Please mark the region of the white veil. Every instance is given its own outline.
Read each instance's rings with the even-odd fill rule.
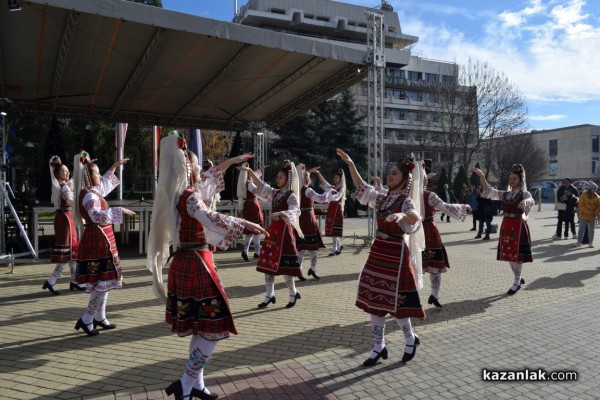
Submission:
[[[421,227],[414,233],[408,236],[408,245],[410,254],[411,264],[414,268],[416,281],[418,290],[422,289],[423,285],[422,260],[422,252],[425,248],[425,237],[423,228]],[[412,184],[410,189],[409,196],[413,202],[416,210],[422,217],[425,211],[424,204],[423,189],[423,185],[426,174],[423,166],[424,162],[420,160],[414,161],[416,166],[412,171]]]
[[[288,184],[290,190],[295,194],[298,201],[298,205],[300,205],[300,183],[297,169],[294,163],[290,161],[289,164],[291,174],[290,181]],[[301,238],[305,238],[299,224],[299,218],[296,218],[293,224],[294,227]]]
[[[166,296],[163,284],[162,267],[168,261],[170,244],[175,252],[180,246],[179,234],[177,228],[177,214],[176,205],[187,184],[187,173],[186,158],[178,143],[179,139],[177,134],[167,136],[160,141],[160,168],[148,241],[147,260],[147,266],[153,275],[153,290],[156,296],[166,302]]]
[[[60,162],[60,158],[54,156],[50,158],[49,164],[51,183],[51,201],[55,208],[60,208],[60,191],[61,187],[60,187],[59,183],[54,174],[54,168],[51,164],[54,162]]]
[[[244,206],[244,203],[246,199],[247,184],[248,174],[245,170],[239,171],[239,175],[237,185],[238,211],[239,209],[240,213]],[[248,166],[248,162],[245,162],[241,165],[245,167]]]

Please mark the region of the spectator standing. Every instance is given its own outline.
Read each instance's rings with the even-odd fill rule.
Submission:
[[[449,190],[448,184],[444,184],[443,190],[439,193],[438,194],[438,198],[439,196],[442,200],[442,201],[446,203],[451,204],[457,203],[457,200],[453,192],[454,191]],[[439,220],[443,221],[444,217],[445,215],[446,217],[446,221],[450,223],[450,216],[446,214],[442,213]]]
[[[600,196],[596,195],[597,184],[590,182],[586,185],[587,189],[582,194],[579,200],[579,220],[578,241],[573,247],[582,247],[583,238],[586,231],[587,230],[589,240],[588,247],[592,248],[593,246],[595,223],[600,217]]]
[[[578,190],[572,185],[572,179],[568,177],[562,180],[562,184],[558,189],[557,193],[558,209],[558,220],[556,232],[552,239],[557,240],[561,238],[562,224],[565,223],[564,232],[564,239],[568,239],[569,227],[571,227],[572,238],[577,238],[575,231],[575,224],[574,220],[575,212],[575,208],[577,205],[579,194]]]

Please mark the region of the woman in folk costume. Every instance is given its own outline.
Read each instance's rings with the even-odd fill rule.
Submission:
[[[353,183],[358,187],[354,196],[360,203],[373,207],[377,214],[377,232],[368,257],[359,277],[356,306],[371,315],[374,348],[370,356],[362,365],[367,366],[374,366],[380,358],[387,359],[388,355],[384,337],[385,323],[385,315],[390,314],[401,328],[405,338],[405,348],[402,361],[407,362],[413,359],[421,340],[413,333],[410,317],[425,318],[425,312],[420,302],[418,290],[422,287],[421,254],[425,244],[421,224],[422,194],[424,171],[420,164],[404,159],[390,167],[387,177],[388,194],[377,192],[374,187],[364,182],[349,155],[337,148],[337,154],[348,165]]]
[[[436,210],[441,212],[462,222],[466,219],[467,213],[471,211],[471,206],[464,204],[451,204],[443,202],[434,192],[427,190],[428,179],[437,176],[433,173],[427,175],[424,180],[424,211],[423,226],[425,237],[425,248],[422,253],[422,265],[423,271],[429,273],[431,288],[431,294],[428,300],[428,304],[432,304],[438,307],[443,307],[439,301],[439,294],[442,277],[441,273],[446,272],[449,267],[448,257],[435,221],[434,217]]]
[[[74,159],[74,186],[75,192],[74,221],[79,224],[82,232],[78,250],[77,262],[76,281],[81,284],[87,284],[87,290],[90,294],[88,305],[84,313],[75,325],[75,329],[82,329],[88,335],[93,336],[99,333],[95,328],[99,326],[105,329],[113,329],[117,326],[110,323],[106,317],[106,304],[109,291],[122,287],[122,273],[112,225],[123,222],[123,215],[135,215],[134,211],[121,207],[110,207],[104,197],[121,183],[115,175],[116,168],[126,163],[129,159],[117,160],[103,176],[100,175],[98,166],[91,160],[86,152],[82,151]]]
[[[321,238],[319,226],[314,210],[314,202],[325,203],[339,199],[341,195],[330,189],[321,194],[316,193],[310,186],[310,174],[317,172],[319,167],[315,167],[307,171],[304,164],[299,164],[297,169],[299,178],[302,180],[302,187],[300,191],[300,207],[301,213],[299,219],[299,224],[304,236],[303,238],[296,236],[299,262],[301,269],[306,250],[310,253],[311,266],[307,274],[317,280],[321,279],[317,274],[317,269],[318,251],[325,248]]]
[[[238,207],[240,210],[243,218],[264,227],[264,219],[262,209],[259,200],[264,200],[259,196],[255,195],[256,187],[245,170],[240,170],[237,187]],[[243,259],[247,262],[249,261],[248,254],[251,241],[254,246],[254,259],[258,259],[260,254],[260,235],[249,231],[245,231],[246,234],[244,248],[241,254]],[[258,178],[262,177],[262,171],[259,169],[253,172]]]
[[[476,167],[472,170],[479,176],[483,187],[482,197],[501,201],[500,208],[503,212],[503,220],[499,234],[499,242],[497,252],[497,260],[508,261],[514,275],[514,283],[507,292],[508,295],[514,295],[526,281],[522,277],[522,263],[533,262],[530,233],[526,220],[529,213],[535,204],[531,194],[527,191],[525,175],[525,170],[521,164],[514,164],[511,169],[508,189],[504,191],[495,189],[488,184],[482,171]]]
[[[257,265],[257,271],[265,274],[266,295],[262,303],[257,304],[259,308],[265,308],[271,303],[276,304],[276,299],[274,293],[274,276],[283,275],[289,290],[289,301],[285,308],[294,307],[297,301],[301,297],[295,286],[294,277],[300,277],[302,272],[298,260],[295,234],[303,236],[297,220],[300,216],[299,201],[299,183],[296,169],[293,163],[289,162],[286,166],[279,170],[276,177],[276,190],[264,182],[248,167],[239,167],[240,171],[246,171],[257,186],[255,193],[264,198],[271,200],[271,223],[269,227],[269,237],[263,243]]]
[[[74,198],[72,189],[73,183],[69,178],[70,174],[66,165],[62,164],[60,157],[54,155],[49,162],[52,191],[51,201],[57,209],[54,220],[55,240],[50,261],[57,264],[50,277],[46,280],[42,287],[44,289],[48,289],[52,294],[57,295],[61,294],[55,288],[56,281],[62,274],[63,269],[68,265],[70,270],[70,290],[85,290],[85,286],[78,285],[75,279],[78,242],[76,230],[72,215],[73,203]]]
[[[214,264],[211,244],[224,249],[240,236],[245,228],[258,233],[267,233],[260,226],[237,218],[211,211],[204,202],[196,184],[201,175],[196,155],[187,151],[185,140],[176,135],[169,135],[161,140],[160,151],[160,174],[158,180],[148,244],[147,266],[153,272],[153,289],[157,297],[166,303],[165,322],[170,324],[173,332],[182,337],[192,335],[189,347],[189,359],[181,379],[172,383],[166,390],[167,395],[174,394],[176,399],[216,399],[218,395],[210,393],[204,385],[204,367],[215,348],[218,340],[228,338],[230,333],[237,334],[225,291]],[[168,289],[166,294],[163,285],[162,266],[168,262],[170,244],[174,251],[168,273]],[[219,192],[224,186],[220,169],[213,170]],[[240,163],[251,156],[245,155],[235,159]]]
[[[344,208],[346,197],[346,183],[344,171],[341,168],[335,171],[333,179],[333,185],[329,184],[324,178],[318,170],[316,171],[321,187],[326,190],[335,190],[335,192],[340,193],[341,197],[337,200],[333,200],[329,204],[326,217],[325,236],[332,237],[332,250],[329,256],[339,255],[343,247],[341,244],[341,239],[343,235],[343,221]]]
[[[214,165],[211,160],[204,160],[200,174],[200,178],[197,183],[198,189],[205,203],[210,210],[216,211],[218,203],[220,200],[220,193],[216,190],[217,186],[216,181],[213,176],[213,171]],[[225,168],[223,171],[227,169]]]

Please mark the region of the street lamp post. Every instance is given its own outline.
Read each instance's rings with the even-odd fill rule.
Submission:
[[[2,117],[2,131],[0,140],[1,162],[1,167],[2,173],[1,180],[1,184],[5,186],[6,176],[6,156],[5,147],[6,125],[6,119],[7,113],[3,111],[0,114]],[[0,191],[0,255],[6,255],[5,230],[5,222],[4,203],[5,201],[3,193],[5,191]]]

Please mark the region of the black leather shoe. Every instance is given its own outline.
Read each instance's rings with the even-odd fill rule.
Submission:
[[[375,365],[379,359],[380,358],[384,359],[384,360],[388,358],[388,354],[387,349],[385,346],[381,351],[377,352],[378,351],[373,351],[378,354],[373,358],[369,358],[363,362],[363,366],[369,367]]]
[[[254,259],[259,259],[259,255],[256,253],[254,253],[254,257],[253,255]]]
[[[520,286],[519,284],[514,291],[512,288],[512,287],[508,290],[506,294],[509,295],[513,295],[518,291],[519,291],[522,285],[525,284],[525,280],[522,278],[521,278],[520,282]]]
[[[476,231],[476,229],[474,226],[471,230],[470,228],[470,231]]]
[[[43,289],[47,289],[54,295],[60,295],[60,292],[54,289],[52,285],[47,281],[46,280],[42,287]]]
[[[249,260],[248,256],[246,252],[242,251],[241,255],[244,260],[244,261],[249,262]]]
[[[481,233],[478,233],[474,239],[480,239],[482,237]]]
[[[263,302],[259,304],[258,303],[258,308],[262,308],[261,309],[265,308],[271,303],[276,304],[276,300],[275,296],[269,297],[267,302]]]
[[[440,308],[444,307],[439,303],[438,299],[437,299],[432,295],[430,295],[428,300],[428,304],[432,304],[439,308]]]
[[[291,300],[285,307],[287,308],[291,308],[295,306],[297,300],[302,298],[299,292],[298,291],[294,297],[293,303]]]
[[[77,321],[77,322],[74,329],[78,330],[81,329],[89,336],[95,336],[99,334],[99,331],[95,329],[90,330],[87,325],[83,322],[81,318]]]
[[[306,278],[302,275],[301,275],[297,278],[301,281],[306,281]]]
[[[330,256],[334,256],[338,254],[337,253],[336,251],[333,251],[328,254],[329,258]]]
[[[415,334],[415,340],[414,345],[406,345],[406,347],[412,347],[413,349],[412,355],[411,353],[409,353],[405,352],[403,356],[401,361],[405,363],[413,359],[416,354],[416,350],[418,345],[420,345],[420,341],[418,337]]]
[[[165,393],[170,396],[170,395],[174,395],[175,399],[176,400],[183,400],[184,398],[182,385],[180,380],[173,382],[165,389]]]
[[[341,250],[340,252],[339,250],[335,252],[335,255],[340,255],[341,254]]]
[[[70,282],[70,286],[69,288],[72,292],[73,290],[77,291],[84,291],[87,289],[84,287],[82,287],[77,284]]]
[[[103,322],[107,320],[105,319],[102,321],[98,321],[94,319],[93,322],[93,327],[95,328],[98,326],[106,330],[115,329],[117,326],[114,324],[111,323],[107,324]]]
[[[312,276],[314,279],[318,280],[321,278],[311,269],[309,269],[307,274],[308,276]]]
[[[209,394],[206,393],[202,390],[200,390],[196,388],[192,388],[191,393],[190,391],[189,399],[211,400],[215,400],[219,397],[218,394],[213,393]]]

